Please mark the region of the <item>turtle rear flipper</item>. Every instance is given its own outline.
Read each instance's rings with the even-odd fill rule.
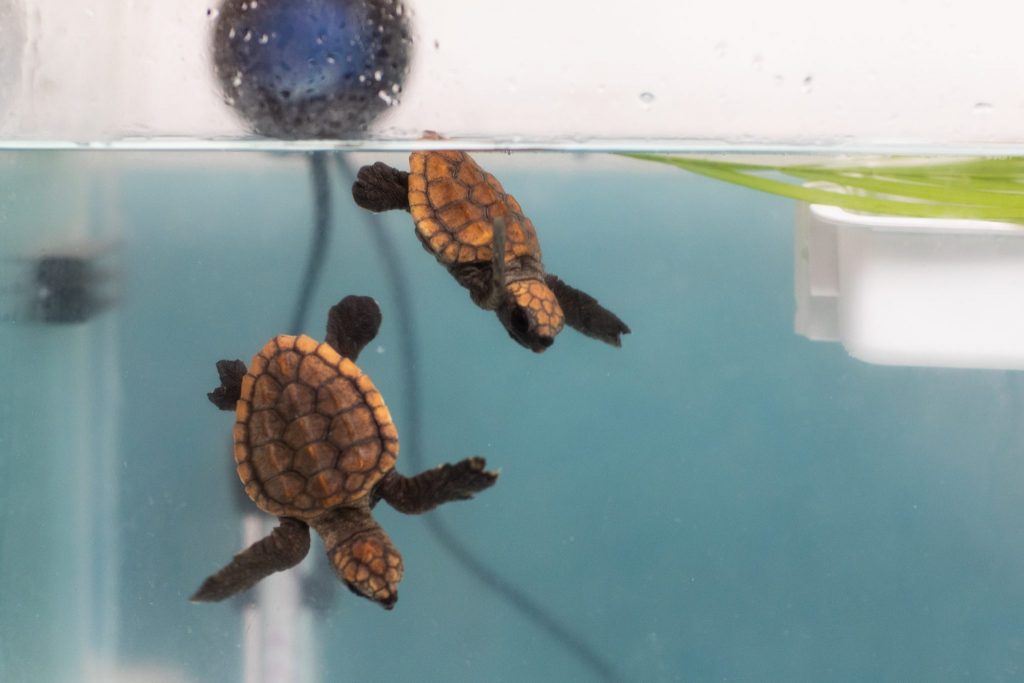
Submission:
[[[408,185],[409,173],[398,170],[381,162],[377,162],[372,165],[364,166],[358,171],[357,178],[352,188],[353,199],[359,207],[375,212],[380,212],[397,209],[409,210]]]
[[[206,579],[202,585],[190,599],[194,602],[216,602],[248,589],[270,574],[288,569],[298,564],[308,553],[310,545],[309,529],[307,525],[295,519],[282,518],[279,525],[267,536],[236,555],[228,565]]]
[[[235,410],[237,402],[240,397],[242,379],[247,371],[245,364],[240,360],[220,360],[215,364],[222,384],[207,394],[208,399],[221,410],[230,411]]]
[[[621,346],[621,335],[631,333],[630,328],[612,312],[600,305],[596,299],[585,293],[568,285],[553,274],[547,274],[544,281],[555,294],[564,313],[566,323],[583,334],[617,347]]]
[[[380,308],[371,297],[351,295],[346,297],[332,307],[329,311],[325,341],[343,357],[348,358],[354,362],[364,347],[376,337],[382,320]]]
[[[499,476],[497,472],[485,470],[486,460],[481,457],[469,457],[455,464],[445,464],[412,477],[404,477],[393,470],[380,482],[376,495],[384,499],[397,510],[406,514],[421,514],[447,502],[472,498],[474,494],[486,489],[493,485]]]

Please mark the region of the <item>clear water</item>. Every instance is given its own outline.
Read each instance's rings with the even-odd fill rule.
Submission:
[[[579,654],[584,646],[624,681],[1013,681],[1024,675],[1024,463],[1020,458],[1024,383],[1016,373],[870,366],[851,359],[839,346],[810,342],[793,333],[793,203],[663,168],[597,155],[479,155],[538,225],[549,270],[600,298],[635,330],[617,351],[567,330],[544,356],[525,352],[421,249],[406,215],[385,215],[377,228],[354,205],[332,165],[333,231],[305,330],[319,338],[327,308],[349,292],[373,295],[386,317],[380,335],[359,360],[387,399],[403,439],[402,472],[481,453],[503,471],[497,485],[477,498],[432,512],[514,597],[494,591],[440,543],[426,522],[380,506],[376,515],[406,557],[399,604],[392,613],[351,595],[337,582],[304,584],[315,609],[252,608],[244,601],[199,606],[186,600],[202,580],[239,549],[244,521],[255,519],[232,469],[229,446],[232,417],[207,403],[217,358],[248,358],[288,323],[305,265],[313,215],[308,157],[298,153],[25,152],[0,155],[0,251],[4,312],[18,317],[0,327],[0,681],[277,681],[527,681],[601,680],[600,664]],[[25,320],[30,256],[84,242],[106,251],[118,303],[84,324],[56,325]],[[407,282],[412,318],[404,320],[374,229],[385,229]],[[523,599],[537,605],[569,636],[561,640],[523,612]],[[417,394],[409,393],[408,325],[415,331]],[[315,539],[310,561],[296,572],[316,576],[322,552]]]

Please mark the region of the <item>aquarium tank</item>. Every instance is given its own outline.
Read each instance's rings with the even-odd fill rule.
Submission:
[[[1003,3],[865,2],[841,8],[804,0],[597,4],[580,0],[179,0],[172,2],[0,0],[0,682],[323,683],[330,681],[568,681],[709,682],[1016,681],[1024,677],[1024,326],[1024,98],[1018,10]]]

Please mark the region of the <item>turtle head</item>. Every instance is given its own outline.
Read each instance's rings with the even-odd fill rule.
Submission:
[[[512,338],[521,345],[537,353],[542,352],[551,346],[564,324],[564,314],[553,291],[541,279],[526,279],[508,283],[505,287],[506,295],[503,301],[496,310],[498,317]]]
[[[372,521],[373,526],[350,536],[335,547],[328,555],[338,575],[350,591],[377,603],[389,611],[393,608],[398,598],[397,588],[403,573],[402,558],[383,530]]]

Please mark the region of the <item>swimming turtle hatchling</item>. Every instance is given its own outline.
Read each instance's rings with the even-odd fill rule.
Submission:
[[[551,345],[564,323],[589,336],[619,347],[622,335],[630,332],[629,327],[592,297],[545,272],[535,228],[516,201],[491,174],[484,171],[468,154],[460,151],[419,151],[411,153],[409,174],[379,162],[361,168],[351,191],[358,206],[376,212],[399,209],[411,212],[420,241],[470,293],[475,304],[486,310],[494,310],[511,337],[521,345],[539,353]]]
[[[242,361],[220,361],[217,365],[222,384],[208,396],[222,410],[235,410],[234,453],[238,473],[246,492],[259,508],[280,518],[280,524],[266,537],[236,555],[230,564],[205,580],[191,600],[218,601],[251,587],[269,574],[295,566],[306,556],[310,546],[309,526],[321,535],[336,573],[349,589],[390,609],[397,599],[397,586],[404,572],[401,556],[370,512],[381,498],[403,513],[420,514],[448,501],[467,499],[494,484],[498,475],[485,469],[485,459],[476,456],[407,478],[394,470],[398,449],[398,434],[379,391],[354,363],[361,349],[375,337],[382,317],[372,298],[349,296],[329,310],[326,341],[320,344],[308,336],[276,336],[254,357],[248,371]]]

